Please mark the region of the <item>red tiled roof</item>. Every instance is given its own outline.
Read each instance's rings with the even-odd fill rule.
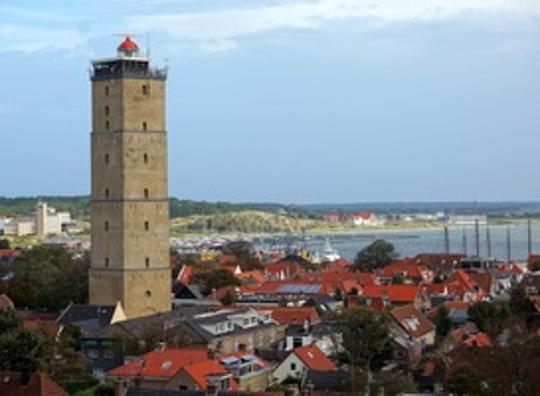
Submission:
[[[55,338],[58,334],[60,329],[60,325],[56,324],[56,320],[44,320],[37,318],[23,318],[23,328],[28,331],[39,331],[43,333],[50,338]]]
[[[463,270],[457,270],[450,275],[445,283],[448,288],[450,294],[456,294],[461,296],[468,292],[476,292],[476,289],[478,286],[474,280]]]
[[[417,296],[420,291],[420,287],[412,285],[376,285],[374,286],[367,286],[363,288],[362,293],[363,297],[373,298],[386,296],[392,302],[414,302]]]
[[[0,259],[6,258],[10,258],[18,255],[19,253],[19,251],[15,249],[0,249]]]
[[[346,215],[346,218],[349,219],[360,219],[367,220],[371,218],[375,214],[372,212],[358,212],[354,213],[350,213]]]
[[[434,330],[434,326],[432,322],[425,317],[421,312],[417,310],[411,305],[400,307],[390,310],[390,314],[405,331],[414,338],[420,337]]]
[[[324,371],[337,370],[335,365],[315,344],[296,348],[293,351],[298,357],[310,370],[317,371]]]
[[[419,266],[415,263],[411,261],[407,260],[397,260],[388,265],[380,270],[379,274],[384,277],[391,278],[399,274],[403,274],[405,278],[419,280],[423,280],[423,275],[421,270]]]
[[[493,346],[490,338],[486,333],[480,332],[478,334],[470,336],[469,338],[464,341],[464,344],[470,347],[478,347],[480,348]]]
[[[448,292],[447,285],[440,283],[431,283],[433,284],[423,285],[423,288],[430,293],[443,294],[447,294]]]
[[[269,308],[266,310],[270,310],[272,318],[280,324],[285,324],[290,325],[292,324],[303,325],[306,320],[307,320],[312,324],[320,322],[320,318],[315,307],[290,307],[277,307],[275,308]]]
[[[443,304],[448,310],[457,309],[462,310],[466,310],[468,309],[470,305],[468,302],[460,301],[447,301]]]
[[[450,267],[455,263],[459,262],[461,259],[467,257],[463,254],[456,254],[434,253],[422,253],[414,256],[414,261],[418,263],[423,264],[429,267],[439,267],[443,265],[449,267]]]
[[[193,275],[195,271],[194,271],[193,267],[187,265],[183,265],[181,268],[177,277],[177,281],[178,281],[186,285],[190,283],[190,279],[192,275]]]
[[[492,275],[488,273],[469,273],[468,275],[472,280],[474,282],[486,293],[490,293],[491,289],[492,281]]]
[[[141,376],[169,378],[177,374],[184,366],[198,362],[208,360],[208,349],[202,349],[186,348],[178,349],[168,348],[163,350],[150,352],[139,358],[134,361],[109,371],[108,375],[115,377],[126,377]]]
[[[0,372],[0,396],[68,396],[68,393],[45,374],[41,373],[36,373],[30,374],[29,382],[24,383],[22,374],[17,372]]]
[[[202,361],[185,366],[183,370],[198,386],[202,390],[206,390],[209,384],[206,377],[213,375],[225,375],[229,373],[222,365],[215,361],[209,359]],[[231,383],[230,389],[234,391],[237,387],[237,383],[231,378]]]
[[[346,280],[354,280],[358,285],[362,287],[367,286],[374,286],[375,284],[374,279],[372,274],[363,272],[356,272],[334,271],[322,271],[320,272],[316,272],[308,273],[302,276],[302,280],[313,282],[320,282],[324,283],[333,284],[334,289],[342,282]]]

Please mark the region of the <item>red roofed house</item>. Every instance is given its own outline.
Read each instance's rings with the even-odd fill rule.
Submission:
[[[0,396],[68,396],[68,393],[45,374],[39,373],[24,374],[19,372],[10,372],[4,371],[0,373]]]
[[[407,284],[420,284],[424,282],[431,282],[434,276],[432,272],[421,267],[413,261],[405,259],[406,260],[397,260],[379,270],[377,274],[381,282],[387,284],[392,283],[393,278],[398,276],[402,277]]]
[[[341,220],[342,215],[338,212],[328,212],[323,214],[323,220],[328,222],[335,223],[339,223]]]
[[[215,389],[219,391],[237,390],[238,386],[231,373],[228,372],[226,368],[216,361],[207,359],[203,361],[198,362],[187,365],[182,368],[175,382],[175,389],[186,390],[206,390]]]
[[[449,293],[459,296],[463,301],[469,302],[473,302],[481,300],[485,293],[481,289],[479,285],[464,271],[460,269],[453,272],[448,278],[444,284],[447,286]]]
[[[217,359],[233,376],[238,385],[238,390],[244,391],[259,392],[264,391],[268,388],[271,378],[271,366],[269,363],[254,355],[243,352],[235,352],[237,353],[226,355],[221,355],[217,356]]]
[[[272,320],[273,319],[282,325],[303,325],[307,322],[312,325],[317,324],[321,322],[319,315],[315,307],[277,307],[273,308],[268,308],[267,311],[271,311]]]
[[[412,285],[376,285],[374,286],[367,286],[363,288],[360,296],[367,300],[366,302],[369,306],[371,301],[381,299],[385,307],[390,305],[394,307],[412,304],[416,309],[429,308],[430,300],[424,297],[420,287]]]
[[[419,311],[411,305],[399,307],[390,311],[390,315],[403,330],[405,330],[412,339],[418,341],[423,347],[435,345],[435,327],[432,322],[428,319]]]
[[[332,371],[337,369],[334,363],[315,345],[309,345],[296,348],[278,365],[274,371],[273,376],[278,383],[281,383],[288,378],[298,379],[303,377],[304,373],[308,371]]]
[[[209,361],[209,350],[205,349],[185,348],[180,349],[167,348],[160,350],[152,351],[133,361],[108,372],[107,378],[117,381],[119,394],[124,386],[130,387],[135,386],[152,389],[172,389],[177,390],[182,386],[186,386],[186,389],[194,389],[187,387],[200,380],[200,376],[195,379],[190,380],[186,379],[186,374],[181,375],[183,369],[188,366],[203,362]],[[194,372],[193,368],[189,373],[198,372],[197,367]],[[200,371],[208,372],[201,369]]]
[[[350,213],[345,216],[345,221],[353,225],[358,226],[372,226],[379,225],[381,222],[373,212],[360,212],[356,213]]]

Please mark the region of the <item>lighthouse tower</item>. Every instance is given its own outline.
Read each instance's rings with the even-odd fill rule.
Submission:
[[[151,67],[149,58],[141,55],[139,47],[129,36],[118,47],[116,57],[92,61],[91,74],[92,98],[91,167],[91,268],[89,272],[89,299],[91,305],[116,305],[119,301],[127,317],[131,318],[171,310],[169,251],[169,217],[167,167],[167,137],[165,121],[165,91],[166,71]]]

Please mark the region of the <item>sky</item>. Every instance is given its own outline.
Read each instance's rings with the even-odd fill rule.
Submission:
[[[90,60],[114,55],[122,34],[130,32],[143,48],[148,46],[153,65],[169,67],[168,92],[169,180],[170,194],[179,198],[212,201],[304,203],[402,201],[459,201],[540,200],[540,0],[73,0],[2,0],[0,7],[0,119],[2,123],[0,139],[0,196],[88,194],[90,187],[90,89],[89,74]]]

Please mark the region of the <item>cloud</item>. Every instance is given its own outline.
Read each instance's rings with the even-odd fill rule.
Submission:
[[[78,31],[69,29],[36,28],[10,24],[2,24],[0,27],[0,51],[9,51],[26,53],[45,52],[53,52],[62,51],[71,53],[76,52],[86,52],[86,39]]]
[[[0,21],[0,51],[18,51],[28,53],[39,51],[65,51],[78,52],[90,42],[92,38],[108,35],[113,27],[118,31],[151,32],[171,39],[167,46],[182,48],[198,47],[208,52],[225,51],[236,48],[242,38],[284,29],[317,29],[327,22],[336,22],[355,18],[361,20],[366,27],[377,26],[399,22],[418,22],[438,20],[451,17],[467,11],[513,13],[540,15],[540,1],[534,0],[281,0],[270,5],[261,1],[230,1],[234,6],[227,7],[227,0],[218,4],[201,0],[145,0],[141,2],[113,1],[110,7],[98,6],[105,0],[95,0],[90,3],[80,3],[79,8],[72,6],[59,8],[64,11],[52,13],[38,8],[30,10],[13,6],[2,7],[4,24]],[[83,32],[73,28],[78,21],[90,27],[91,31]],[[257,7],[253,3],[264,4]]]
[[[366,0],[318,0],[282,4],[271,6],[250,7],[199,13],[169,13],[128,17],[128,28],[165,33],[179,41],[194,42],[209,50],[226,50],[236,47],[236,41],[243,37],[283,29],[318,29],[324,22],[356,18],[361,18],[376,25],[400,22],[416,22],[438,20],[454,16],[465,11],[510,12],[521,13],[540,13],[540,2],[536,0]],[[215,45],[211,43],[226,43],[226,45]]]

